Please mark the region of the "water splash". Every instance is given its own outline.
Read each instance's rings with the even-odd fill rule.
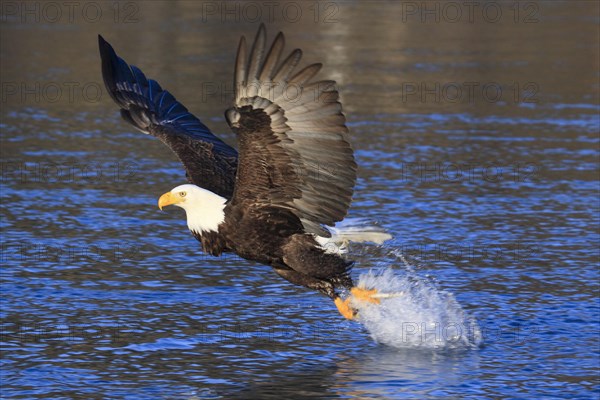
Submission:
[[[411,271],[402,271],[388,268],[378,272],[371,271],[360,275],[357,286],[370,289],[375,288],[380,293],[390,293],[394,296],[380,298],[380,305],[351,299],[351,304],[359,311],[358,321],[364,325],[375,342],[398,348],[422,348],[436,350],[478,348],[482,343],[481,331],[475,319],[466,313],[451,293],[436,288],[434,284]]]

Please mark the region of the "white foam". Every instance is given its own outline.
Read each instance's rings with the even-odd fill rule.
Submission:
[[[451,293],[437,289],[433,283],[410,271],[395,270],[388,268],[378,272],[371,271],[360,275],[357,286],[370,289],[375,288],[380,293],[393,293],[394,297],[380,298],[380,305],[352,299],[352,304],[359,312],[358,321],[364,325],[376,342],[398,348],[453,349],[478,348],[482,343],[482,335],[476,320],[466,313]]]

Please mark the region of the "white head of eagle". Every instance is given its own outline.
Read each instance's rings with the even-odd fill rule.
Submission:
[[[225,215],[224,211],[226,199],[212,192],[192,184],[185,184],[179,186],[164,194],[159,198],[158,205],[160,209],[169,205],[174,205],[184,209],[187,217],[187,224],[190,231],[200,235],[204,232],[213,231],[218,233],[218,226],[224,221]]]

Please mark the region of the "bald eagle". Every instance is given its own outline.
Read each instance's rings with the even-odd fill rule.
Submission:
[[[225,252],[233,252],[246,259],[272,266],[275,272],[292,283],[314,289],[333,299],[340,313],[348,319],[354,318],[357,312],[350,304],[351,297],[378,303],[376,291],[355,287],[350,274],[352,264],[335,252],[327,251],[323,244],[332,233],[327,229],[344,218],[350,205],[357,176],[357,168],[335,82],[331,80],[312,80],[322,67],[320,63],[311,64],[297,71],[303,52],[298,48],[283,59],[284,35],[279,33],[267,51],[265,25],[261,25],[248,55],[245,37],[239,41],[234,74],[235,97],[233,106],[224,112],[227,123],[237,136],[238,152],[215,136],[206,126],[154,80],[148,79],[140,69],[118,57],[110,44],[99,35],[99,44],[104,82],[109,94],[121,109],[121,116],[136,128],[159,139],[174,151],[184,165],[189,183],[178,186],[161,196],[158,202],[160,209],[171,204],[185,209],[189,229],[202,246],[204,252],[217,256]],[[346,288],[352,294],[344,299],[340,298],[340,289]],[[389,238],[384,234],[368,240],[380,241]]]

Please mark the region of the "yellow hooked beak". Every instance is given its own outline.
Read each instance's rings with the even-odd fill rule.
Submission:
[[[182,202],[183,200],[182,198],[174,196],[171,192],[167,192],[160,197],[158,201],[158,206],[160,210],[167,206],[176,204]]]

